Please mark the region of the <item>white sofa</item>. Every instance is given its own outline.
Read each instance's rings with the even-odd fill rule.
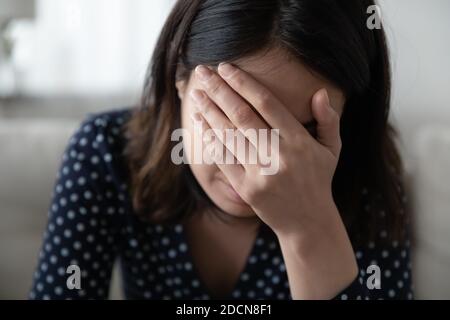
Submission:
[[[29,289],[46,221],[50,195],[63,150],[70,136],[79,123],[80,118],[67,119],[57,118],[51,119],[37,118],[31,119],[18,118],[14,119],[0,119],[0,205],[0,299],[25,299]],[[420,127],[415,126],[419,119],[403,119],[399,126],[406,139],[402,145],[409,172],[411,196],[415,204],[415,219],[416,239],[413,252],[413,263],[416,298],[450,299],[450,211],[450,189],[447,184],[450,179],[450,123],[446,126],[437,126],[430,124]],[[111,298],[121,298],[116,269]]]
[[[416,275],[416,284],[418,296],[435,299],[450,298],[450,189],[448,185],[450,180],[450,127],[442,126],[430,126],[421,129],[417,137],[417,142],[415,150],[416,160],[411,195],[414,203],[415,211],[414,219],[416,243],[414,253],[414,263]]]
[[[47,215],[51,193],[64,149],[71,135],[79,124],[80,119],[0,119],[0,180],[0,299],[25,299],[31,286],[33,271],[36,265],[44,230],[46,225]],[[115,299],[121,298],[116,268],[110,298]]]

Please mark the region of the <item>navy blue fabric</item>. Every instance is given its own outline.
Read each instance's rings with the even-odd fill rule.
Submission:
[[[151,224],[140,221],[133,213],[127,180],[127,171],[122,154],[125,140],[123,125],[131,113],[132,108],[89,114],[71,138],[65,151],[56,180],[49,210],[49,217],[29,299],[108,299],[113,264],[118,259],[120,263],[125,297],[129,299],[210,299],[211,295],[196,273],[186,240],[183,224],[167,226]],[[370,241],[365,247],[354,247],[361,274],[334,299],[412,299],[411,271],[408,241],[404,246],[397,243],[381,247]],[[269,227],[262,225],[242,273],[229,298],[234,299],[290,299],[289,286],[283,259],[277,239]],[[381,289],[369,290],[366,284],[368,276],[365,271],[370,264],[379,265],[381,272]],[[81,289],[69,289],[66,283],[71,273],[66,272],[69,265],[79,265],[81,273]],[[386,231],[380,230],[380,237],[386,237]],[[220,258],[211,253],[211,259]]]

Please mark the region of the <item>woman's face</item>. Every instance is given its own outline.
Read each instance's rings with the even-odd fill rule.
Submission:
[[[332,106],[341,114],[345,103],[343,93],[327,81],[312,73],[296,60],[291,58],[279,49],[273,49],[264,54],[256,55],[233,62],[237,66],[247,72],[264,85],[290,110],[292,114],[300,123],[304,124],[313,120],[310,103],[313,96],[320,88],[327,88]],[[224,211],[231,215],[239,217],[251,217],[255,214],[251,207],[246,204],[233,189],[216,164],[199,164],[193,162],[195,144],[202,145],[202,139],[200,135],[195,133],[194,125],[190,115],[195,112],[195,104],[189,93],[194,89],[202,89],[202,85],[192,72],[188,82],[177,82],[178,93],[182,102],[181,113],[182,128],[189,132],[188,138],[183,138],[186,156],[193,174],[202,188],[214,203]]]

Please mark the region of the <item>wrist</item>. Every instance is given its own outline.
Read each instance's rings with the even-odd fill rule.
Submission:
[[[338,209],[332,197],[322,198],[322,201],[318,201],[312,206],[308,206],[308,208],[296,208],[292,210],[293,212],[288,216],[293,217],[290,221],[280,225],[279,228],[272,229],[280,241],[290,241],[297,242],[310,241],[324,233],[330,234],[328,230],[339,229],[343,224]]]
[[[288,274],[292,283],[292,295],[294,299],[328,299],[333,297],[347,287],[356,277],[358,273],[358,268],[354,252],[346,231],[336,207],[334,214],[329,213],[329,219],[323,223],[313,222],[298,228],[299,232],[278,232],[277,234],[283,256],[285,260]],[[305,284],[305,279],[308,279]]]

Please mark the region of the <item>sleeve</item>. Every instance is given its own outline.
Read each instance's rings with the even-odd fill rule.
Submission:
[[[56,177],[48,213],[48,220],[30,294],[28,299],[104,299],[108,297],[112,269],[118,250],[118,234],[116,217],[112,216],[111,201],[106,198],[107,186],[104,179],[107,175],[107,168],[103,159],[109,157],[101,144],[102,134],[98,132],[98,121],[94,122],[93,115],[86,118],[78,129],[72,136],[64,152],[62,162]]]
[[[366,197],[364,211],[373,210],[378,210],[375,213],[379,222],[377,226],[377,233],[374,240],[367,243],[367,245],[357,247],[355,251],[356,258],[359,268],[359,275],[348,287],[335,297],[336,300],[358,299],[371,300],[382,300],[386,299],[395,300],[413,300],[413,286],[411,272],[410,237],[411,233],[406,194],[401,183],[399,181],[398,188],[403,207],[399,214],[405,215],[404,224],[401,232],[404,236],[403,241],[388,241],[388,232],[383,226],[385,225],[387,212],[383,209],[382,202],[377,205],[370,205]],[[374,198],[380,199],[380,196]]]
[[[335,297],[335,300],[377,300],[388,299],[409,300],[413,299],[413,291],[411,277],[411,270],[409,242],[401,246],[397,242],[381,247],[376,247],[374,242],[370,242],[368,247],[356,251],[356,256],[359,267],[359,274],[355,280],[345,289]]]

